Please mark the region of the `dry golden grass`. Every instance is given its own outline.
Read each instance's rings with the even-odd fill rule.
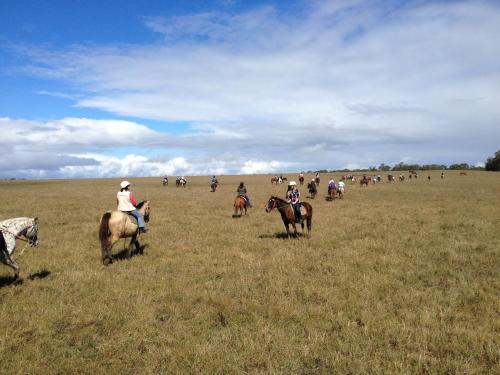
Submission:
[[[271,194],[284,196],[285,186],[270,186],[270,176],[221,177],[218,192],[210,194],[208,177],[189,178],[188,188],[162,187],[160,178],[132,179],[133,190],[139,199],[152,199],[150,232],[139,239],[146,246],[144,255],[116,261],[109,267],[101,265],[97,229],[101,214],[114,207],[119,179],[67,181],[0,181],[0,192],[5,201],[0,210],[0,217],[39,216],[41,245],[15,257],[21,266],[22,284],[11,284],[11,269],[0,267],[0,372],[4,374],[79,374],[236,373],[461,373],[480,374],[500,372],[499,336],[500,256],[500,174],[470,171],[466,177],[447,171],[445,181],[439,178],[440,172],[431,172],[431,182],[423,172],[417,181],[383,183],[365,188],[348,184],[344,201],[326,202],[323,197],[328,175],[324,174],[317,199],[310,201],[314,209],[312,238],[283,239],[284,228],[277,212],[265,213],[264,205]],[[254,204],[247,217],[232,219],[232,204],[239,179],[244,179]],[[123,240],[114,249],[114,255],[123,251]]]

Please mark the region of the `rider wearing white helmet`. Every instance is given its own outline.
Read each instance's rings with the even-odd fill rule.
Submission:
[[[118,203],[117,211],[127,212],[136,218],[139,229],[139,233],[146,233],[145,225],[144,220],[140,212],[136,208],[137,203],[133,194],[129,189],[131,183],[127,181],[122,181],[120,184],[120,190],[117,194],[117,205]]]
[[[302,219],[300,209],[300,193],[297,187],[297,185],[295,181],[290,181],[288,185],[288,190],[286,195],[287,197],[287,202],[291,203],[293,208],[296,221],[297,222],[301,222]]]

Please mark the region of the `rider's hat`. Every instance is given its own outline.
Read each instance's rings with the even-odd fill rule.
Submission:
[[[294,181],[290,181],[288,184],[288,186],[296,186],[296,182]]]
[[[122,181],[120,184],[121,188],[123,189],[131,185],[131,183],[127,181]]]

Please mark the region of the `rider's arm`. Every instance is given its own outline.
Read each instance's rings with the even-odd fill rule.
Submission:
[[[135,207],[137,205],[136,201],[132,192],[131,191],[129,195],[130,201]]]

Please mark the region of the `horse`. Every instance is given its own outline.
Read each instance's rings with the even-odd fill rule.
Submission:
[[[307,185],[308,191],[310,194],[310,198],[313,199],[314,199],[316,194],[317,194],[317,190],[316,185],[314,181],[312,181]]]
[[[168,177],[165,176],[162,181],[163,186],[167,186],[168,184]]]
[[[135,245],[137,252],[144,253],[137,239],[138,233],[138,225],[131,219],[131,215],[121,211],[108,211],[102,216],[99,229],[99,237],[101,245],[102,257],[102,261],[105,266],[113,262],[111,250],[114,244],[119,241],[120,238],[132,238],[127,249],[127,257],[131,257],[132,245]],[[145,223],[150,221],[150,201],[146,200],[139,203],[136,208],[144,218]]]
[[[0,262],[10,267],[14,270],[14,278],[16,281],[19,277],[20,269],[17,263],[11,258],[16,248],[16,238],[27,242],[27,245],[34,247],[38,245],[38,218],[19,217],[0,221]]]
[[[388,178],[388,182],[393,182],[395,181],[395,177],[391,174],[390,174],[386,177]]]
[[[304,184],[304,177],[303,175],[299,175],[299,184],[302,185]]]
[[[271,184],[275,184],[277,185],[279,181],[279,178],[277,176],[273,176],[271,179]]]
[[[177,178],[176,181],[176,187],[186,187],[187,181],[185,178]]]
[[[332,200],[331,201],[335,200],[337,193],[337,188],[334,184],[333,186],[328,186],[328,200]]]
[[[318,175],[315,179],[316,186],[319,186],[320,182],[320,178]]]
[[[211,185],[211,192],[215,192],[218,186],[218,182],[216,181],[214,182],[212,182]]]
[[[234,212],[233,217],[240,217],[243,215],[243,211],[246,216],[247,212],[247,203],[245,199],[242,195],[238,195],[234,200]],[[238,216],[238,212],[239,210],[239,214]]]
[[[404,175],[400,175],[399,177],[399,181],[402,182],[404,182],[405,178],[405,176]]]
[[[291,224],[294,230],[294,235],[297,236],[296,222],[293,208],[291,204],[284,200],[275,196],[271,196],[267,203],[265,210],[269,213],[274,209],[276,209],[280,212],[282,220],[287,232],[287,237],[290,237],[290,233],[289,226]],[[311,205],[306,202],[302,202],[301,207],[302,221],[300,222],[302,229],[302,233],[304,230],[304,219],[307,223],[307,234],[309,238],[311,236],[312,216],[313,211]]]
[[[361,186],[366,185],[366,187],[368,187],[368,183],[370,179],[371,178],[368,178],[365,176],[364,175],[362,179],[360,179],[360,187],[363,187]]]
[[[344,191],[344,189],[340,187],[336,189],[338,196],[339,199],[343,199]]]

